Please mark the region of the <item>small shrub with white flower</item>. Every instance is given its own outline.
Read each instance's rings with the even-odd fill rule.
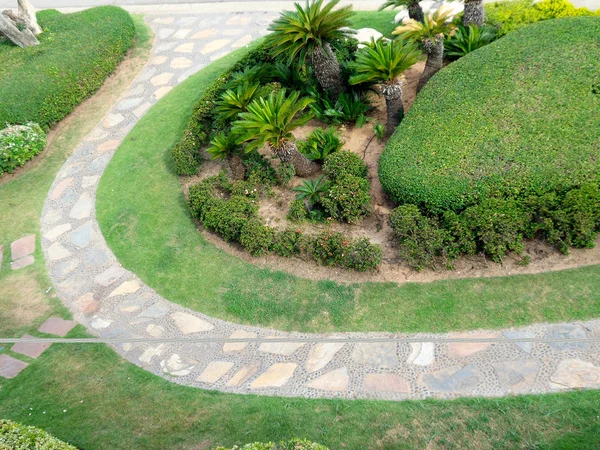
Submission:
[[[43,150],[46,144],[46,135],[38,124],[32,123],[28,123],[24,125],[10,125],[0,131],[0,175],[7,173],[12,173],[16,169],[32,159]]]

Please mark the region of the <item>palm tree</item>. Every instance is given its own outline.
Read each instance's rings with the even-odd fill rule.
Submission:
[[[442,68],[444,44],[444,40],[446,36],[452,36],[456,28],[452,23],[447,22],[452,14],[451,10],[442,6],[436,11],[425,16],[423,24],[411,19],[403,25],[396,28],[393,34],[398,35],[410,40],[416,41],[420,41],[428,54],[426,65],[423,73],[419,81],[417,91],[420,91],[422,88],[434,74]]]
[[[244,83],[237,85],[237,89],[228,89],[221,95],[221,99],[217,102],[215,111],[224,119],[228,119],[235,118],[240,112],[244,112],[249,104],[260,94],[261,89],[259,84],[249,84],[244,82]]]
[[[297,200],[304,200],[307,211],[310,212],[316,203],[318,203],[323,193],[329,189],[331,183],[322,175],[315,179],[303,180],[302,184],[292,189],[299,193],[295,196]]]
[[[409,15],[409,18],[420,22],[424,22],[424,13],[422,8],[418,0],[389,0],[380,6],[379,11],[381,11],[389,7],[393,9],[400,7],[407,7]]]
[[[238,120],[233,123],[232,131],[238,135],[238,143],[246,143],[246,151],[256,150],[267,144],[279,158],[283,162],[292,164],[299,176],[308,176],[316,172],[320,166],[308,159],[298,151],[294,138],[291,132],[296,128],[305,124],[313,117],[311,113],[296,118],[296,116],[315,100],[309,98],[299,99],[299,91],[294,91],[286,98],[286,90],[282,89],[276,95],[273,91],[268,98],[257,98],[247,108],[247,112],[239,113]]]
[[[465,27],[470,25],[483,26],[485,22],[485,10],[483,4],[483,0],[464,0],[465,5],[464,6],[463,24]]]
[[[272,47],[274,56],[286,54],[290,63],[298,57],[301,65],[305,64],[307,55],[313,66],[315,75],[322,89],[328,92],[335,98],[345,90],[340,65],[331,47],[331,41],[346,38],[350,32],[342,28],[351,26],[350,18],[352,14],[351,5],[333,11],[333,9],[341,0],[332,0],[323,7],[323,0],[313,0],[310,4],[307,0],[305,9],[295,2],[295,11],[285,11],[268,29],[273,32],[268,36],[268,44]]]
[[[368,82],[381,84],[381,91],[385,99],[388,119],[385,130],[386,135],[391,135],[400,122],[404,114],[402,91],[402,83],[399,76],[416,62],[420,54],[418,46],[413,42],[400,39],[393,41],[385,41],[380,39],[376,41],[372,40],[370,45],[365,47],[357,53],[356,62],[352,65],[356,72],[350,79],[350,84],[364,83]]]
[[[242,146],[237,143],[238,136],[231,132],[227,134],[224,131],[216,135],[211,142],[211,144],[207,151],[213,159],[225,159],[228,163],[234,179],[239,180],[244,179],[246,170],[240,155],[242,151]]]

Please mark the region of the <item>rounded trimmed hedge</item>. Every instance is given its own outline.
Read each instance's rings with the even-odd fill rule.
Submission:
[[[448,210],[459,211],[488,197],[509,197],[520,198],[552,192],[562,193],[588,182],[599,182],[600,175],[600,17],[576,17],[544,21],[519,30],[454,62],[437,74],[420,94],[404,120],[386,146],[379,161],[379,175],[383,188],[396,202],[417,204],[433,212]]]
[[[28,426],[16,423],[9,420],[0,419],[0,449],[29,450],[77,450],[76,447],[58,439],[41,429],[32,426]]]

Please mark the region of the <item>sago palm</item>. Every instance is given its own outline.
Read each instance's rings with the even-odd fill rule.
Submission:
[[[307,0],[305,8],[295,3],[295,11],[285,11],[272,24],[268,29],[273,32],[268,36],[268,44],[272,47],[274,56],[285,54],[290,63],[297,58],[303,66],[308,57],[313,66],[315,75],[321,87],[335,97],[345,90],[340,65],[330,45],[333,40],[346,38],[348,33],[342,28],[351,26],[350,18],[352,14],[351,5],[335,10],[333,9],[341,0],[333,0],[323,6],[323,0],[313,0],[310,4]]]
[[[379,83],[386,102],[387,116],[386,135],[391,135],[400,122],[404,114],[402,91],[402,83],[399,78],[402,73],[415,64],[420,54],[418,46],[414,42],[401,39],[393,41],[385,41],[380,39],[376,41],[372,40],[370,45],[359,51],[353,67],[357,73],[350,78],[350,84],[369,83]]]
[[[297,117],[314,100],[307,98],[299,99],[299,92],[295,91],[286,96],[286,90],[282,89],[278,94],[272,93],[266,98],[259,98],[253,101],[247,108],[247,112],[240,113],[237,121],[233,123],[232,131],[238,135],[238,143],[246,143],[246,151],[256,150],[267,144],[276,155],[284,162],[292,164],[300,177],[309,176],[318,170],[318,166],[303,155],[298,151],[292,131],[296,128],[305,124],[313,117],[310,113]]]
[[[241,158],[242,146],[237,142],[238,136],[231,132],[228,133],[222,132],[216,135],[211,141],[211,144],[207,151],[213,159],[222,159],[227,160],[232,173],[233,178],[237,180],[245,178],[245,167]]]
[[[443,6],[436,11],[425,16],[423,23],[411,20],[396,28],[393,34],[398,35],[410,40],[421,42],[428,55],[426,65],[423,73],[420,78],[417,91],[420,91],[422,88],[433,75],[442,68],[444,44],[444,40],[446,36],[451,36],[455,33],[456,26],[448,21],[452,15],[452,11]]]
[[[380,6],[379,11],[383,10],[389,7],[393,9],[400,7],[406,7],[408,10],[409,18],[420,22],[424,22],[424,13],[422,8],[418,0],[389,0]]]
[[[292,189],[299,193],[295,196],[297,200],[304,200],[306,208],[310,212],[316,203],[318,203],[323,193],[327,191],[330,186],[330,182],[322,175],[315,179],[303,180],[302,184]]]
[[[235,89],[228,89],[222,94],[221,99],[217,102],[215,110],[223,119],[228,119],[235,118],[240,112],[244,112],[249,104],[258,96],[261,89],[259,84],[251,84],[243,83],[238,85]]]

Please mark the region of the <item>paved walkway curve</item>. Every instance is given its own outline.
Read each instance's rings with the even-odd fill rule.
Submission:
[[[95,197],[99,178],[122,140],[148,108],[173,87],[223,53],[246,44],[263,33],[272,15],[260,13],[190,16],[147,16],[147,20],[155,30],[156,38],[151,60],[129,89],[59,171],[45,203],[42,218],[42,245],[50,276],[60,297],[73,313],[75,318],[98,337],[125,339],[113,347],[126,359],[156,374],[180,384],[229,392],[287,396],[398,399],[431,397],[496,396],[518,393],[538,393],[582,387],[600,387],[600,344],[591,342],[504,342],[452,343],[435,341],[446,336],[484,338],[600,337],[600,321],[553,325],[538,325],[512,330],[443,335],[413,335],[374,333],[341,333],[334,335],[317,335],[283,332],[240,325],[208,317],[165,300],[132,273],[122,268],[104,240],[95,217]],[[206,337],[242,339],[284,337],[286,342],[246,342],[224,343],[172,342],[177,337]],[[407,337],[420,340],[412,343],[379,342],[373,339],[383,337]],[[129,338],[169,338],[170,342],[125,342]],[[331,338],[361,338],[363,342],[331,342]],[[317,341],[329,337],[329,343]]]

